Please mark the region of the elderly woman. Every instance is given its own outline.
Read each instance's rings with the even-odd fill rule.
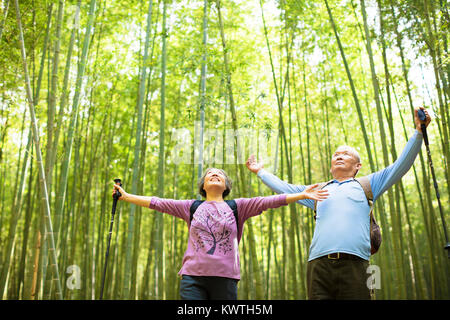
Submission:
[[[320,201],[326,199],[328,195],[327,190],[314,190],[317,185],[313,185],[307,188],[303,192],[295,194],[283,194],[264,197],[241,198],[225,202],[224,198],[231,192],[232,182],[222,169],[208,168],[198,183],[199,192],[207,201],[162,199],[157,197],[139,196],[126,193],[120,186],[114,185],[113,195],[118,189],[121,194],[121,200],[169,214],[185,220],[189,228],[188,246],[183,259],[181,269],[178,274],[182,276],[180,287],[180,293],[181,299],[192,300],[223,299],[237,300],[237,283],[240,278],[240,269],[238,245],[242,235],[244,222],[249,218],[260,214],[270,208],[277,208],[299,200],[310,199]]]

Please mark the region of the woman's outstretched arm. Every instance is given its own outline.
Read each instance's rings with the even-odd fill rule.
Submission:
[[[127,202],[144,207],[148,208],[151,202],[152,197],[150,196],[141,196],[127,193],[124,189],[119,186],[120,185],[114,184],[113,196],[117,189],[121,193],[121,197],[118,199]]]
[[[165,199],[157,197],[151,196],[141,196],[127,193],[124,189],[117,185],[114,184],[113,195],[117,188],[122,195],[119,199],[130,203],[151,209],[161,212],[169,214],[173,216],[178,217],[188,222],[190,216],[189,209],[191,205],[194,200],[183,200]]]
[[[241,221],[243,222],[249,218],[260,214],[264,211],[271,208],[277,208],[300,200],[309,199],[319,201],[325,200],[329,195],[327,190],[317,190],[318,184],[307,187],[304,191],[298,193],[274,195],[262,197],[246,198],[240,198],[236,200],[238,207],[238,211]]]

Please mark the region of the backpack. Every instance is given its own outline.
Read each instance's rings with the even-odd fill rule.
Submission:
[[[239,233],[238,214],[237,208],[237,204],[235,200],[225,200],[225,201],[232,210],[234,215],[237,229],[237,233]],[[203,200],[196,200],[191,204],[190,209],[190,223],[192,222],[193,216],[198,207],[205,201]]]
[[[371,187],[369,178],[367,176],[355,179],[361,186],[364,192],[370,207],[370,229],[371,251],[371,255],[375,254],[379,250],[382,240],[380,228],[375,219],[373,213],[373,195]],[[320,182],[318,188],[321,189],[330,184],[333,180],[330,181],[321,183]],[[314,219],[316,219],[317,201],[314,201]]]

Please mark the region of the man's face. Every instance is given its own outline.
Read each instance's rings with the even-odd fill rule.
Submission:
[[[342,174],[343,173],[347,175],[355,176],[357,172],[361,167],[361,163],[360,162],[359,157],[355,152],[355,151],[348,147],[343,146],[338,148],[332,156],[331,163],[331,169],[330,171],[334,177],[336,173]]]

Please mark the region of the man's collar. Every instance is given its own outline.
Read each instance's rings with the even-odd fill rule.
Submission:
[[[336,180],[338,179],[334,179],[331,181],[339,184],[340,184],[348,182],[355,180],[355,179],[353,176],[352,178],[348,178],[348,179],[341,181]]]

